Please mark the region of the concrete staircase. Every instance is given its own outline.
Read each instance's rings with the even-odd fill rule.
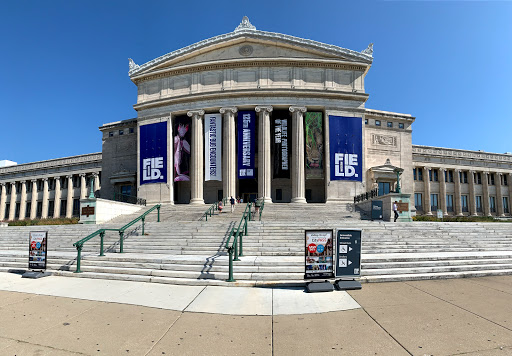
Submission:
[[[138,225],[126,235],[123,254],[118,253],[118,233],[108,233],[105,240],[106,256],[99,258],[99,238],[95,238],[84,245],[81,274],[72,273],[76,267],[76,251],[72,244],[101,227],[118,228],[142,213],[145,209],[131,217],[122,217],[103,225],[89,225],[0,228],[0,271],[27,269],[28,231],[49,230],[48,268],[56,274],[66,276],[129,280],[164,283],[198,285],[229,285],[304,284],[304,229],[363,229],[362,260],[362,280],[367,282],[464,277],[512,273],[512,223],[432,223],[428,222],[398,223],[363,221],[344,204],[310,204],[306,205],[280,204],[266,204],[262,221],[250,221],[249,236],[244,237],[243,257],[233,265],[236,283],[224,282],[228,277],[228,257],[224,246],[230,230],[241,218],[245,205],[238,205],[233,214],[228,205],[222,214],[217,214],[206,222],[199,220],[208,206],[164,205],[161,211],[161,223],[156,223],[156,211],[148,216],[144,237]]]

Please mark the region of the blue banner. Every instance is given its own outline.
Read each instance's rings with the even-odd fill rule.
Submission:
[[[237,173],[238,179],[251,179],[255,178],[255,111],[240,111],[238,115],[238,162]]]
[[[330,162],[330,181],[339,180],[362,181],[362,168],[363,164],[362,159],[362,119],[358,117],[349,117],[333,116],[329,115]]]
[[[140,126],[139,130],[140,148],[140,185],[152,183],[167,183],[167,121],[163,122],[145,125]]]

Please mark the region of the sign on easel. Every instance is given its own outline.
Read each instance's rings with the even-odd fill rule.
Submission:
[[[29,269],[36,270],[46,270],[47,262],[47,237],[48,235],[47,231],[42,232],[29,232]]]

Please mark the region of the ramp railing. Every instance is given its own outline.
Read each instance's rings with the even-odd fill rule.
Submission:
[[[210,206],[201,217],[201,220],[204,216],[205,217],[205,221],[208,221],[208,217],[212,217],[213,214],[214,216],[214,212],[219,210],[219,205],[218,207],[219,202],[216,202]],[[228,200],[227,198],[223,198],[222,201],[223,206],[225,209]]]
[[[246,236],[248,232],[247,226],[249,221],[251,221],[251,202],[247,203],[247,204],[241,219],[236,229],[233,227],[227,240],[225,246],[228,251],[229,255],[229,275],[228,282],[233,282],[237,281],[233,278],[233,261],[240,261],[239,257],[243,255],[243,236]],[[231,237],[234,239],[231,242]]]

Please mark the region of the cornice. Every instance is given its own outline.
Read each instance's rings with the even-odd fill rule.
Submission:
[[[268,89],[261,88],[256,90],[252,89],[245,89],[208,93],[185,94],[181,96],[155,100],[133,105],[134,109],[138,111],[155,107],[180,103],[185,103],[203,100],[210,100],[249,96],[260,97],[274,97],[277,95],[281,96],[304,97],[312,97],[359,101],[364,103],[368,100],[369,94],[363,93],[357,93],[337,91],[317,90],[309,89],[300,90],[280,89],[276,88]]]
[[[166,61],[171,60],[190,53],[200,49],[239,38],[247,38],[286,43],[315,49],[330,53],[335,55],[348,57],[355,60],[359,60],[367,65],[371,65],[373,58],[373,44],[361,52],[358,52],[333,45],[327,44],[312,40],[292,36],[273,32],[262,31],[247,27],[241,27],[232,32],[206,39],[156,58],[141,65],[137,65],[133,60],[129,59],[129,73],[130,78]]]
[[[137,123],[137,119],[135,117],[134,119],[130,119],[121,121],[103,124],[103,125],[99,127],[99,130],[102,131],[114,128],[122,127],[126,127],[131,125],[135,125],[135,127]]]
[[[432,156],[448,158],[461,159],[470,159],[488,161],[501,162],[508,163],[512,163],[512,155],[508,154],[489,153],[487,152],[473,151],[457,149],[453,149],[437,147],[413,145],[412,148],[412,154],[418,156]]]
[[[30,163],[22,164],[17,165],[3,168],[0,168],[0,174],[7,174],[20,172],[25,171],[32,171],[37,169],[52,168],[63,166],[68,166],[80,164],[87,163],[101,162],[102,158],[102,153],[93,153],[84,155],[49,160]]]
[[[393,112],[382,111],[370,109],[365,109],[365,113],[366,117],[374,117],[381,118],[394,119],[405,120],[413,122],[416,118],[408,114],[397,113]]]
[[[144,82],[167,77],[193,73],[203,72],[217,70],[257,67],[294,67],[309,68],[338,69],[365,72],[367,67],[363,64],[335,61],[331,60],[293,59],[258,59],[253,58],[249,59],[226,60],[217,62],[203,63],[171,68],[164,68],[154,72],[141,74],[130,78],[137,85]]]

